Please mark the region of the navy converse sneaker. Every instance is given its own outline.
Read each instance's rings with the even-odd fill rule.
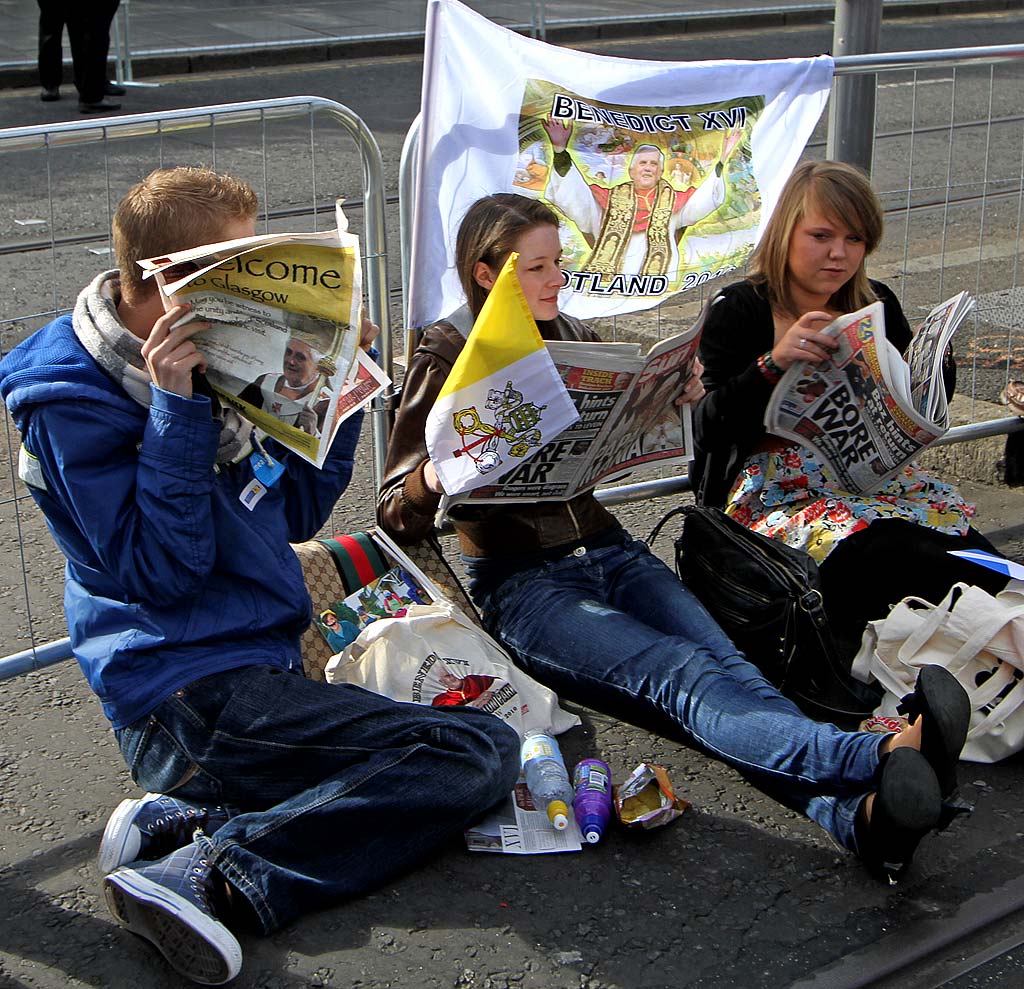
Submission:
[[[122,867],[105,877],[103,887],[108,908],[116,920],[128,930],[150,941],[178,973],[195,982],[208,985],[220,985],[233,979],[239,972],[242,961],[241,948],[234,936],[215,916],[211,903],[216,878],[202,850],[196,844],[190,844],[155,862],[138,862]]]
[[[107,874],[121,865],[139,860],[151,860],[160,858],[190,843],[197,828],[211,834],[228,821],[232,815],[225,807],[216,805],[201,805],[162,794],[149,793],[140,799],[124,799],[109,818],[101,840],[98,856],[98,864],[101,874]]]

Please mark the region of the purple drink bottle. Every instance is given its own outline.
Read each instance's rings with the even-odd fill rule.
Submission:
[[[610,820],[612,811],[612,800],[610,770],[607,764],[600,759],[588,758],[579,762],[574,769],[573,780],[575,793],[573,804],[575,817],[584,840],[589,843],[597,843],[601,839]]]

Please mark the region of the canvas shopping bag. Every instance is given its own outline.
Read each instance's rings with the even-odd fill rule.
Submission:
[[[558,734],[580,723],[579,718],[561,709],[556,694],[515,667],[503,649],[455,606],[447,603],[410,606],[405,617],[377,619],[361,632],[359,637],[329,662],[324,673],[328,682],[349,682],[399,701],[426,704],[436,707],[470,705],[489,711],[509,723],[522,737],[529,728]]]
[[[867,683],[873,676],[887,691],[875,714],[893,716],[901,697],[913,691],[918,672],[923,665],[942,665],[955,675],[968,694],[973,712],[962,759],[989,764],[1024,749],[1024,582],[1014,580],[996,597],[973,585],[957,584],[938,606],[911,596],[898,603],[884,620],[870,622],[853,666],[853,675]]]

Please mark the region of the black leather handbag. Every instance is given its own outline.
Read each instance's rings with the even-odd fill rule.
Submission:
[[[821,585],[816,563],[808,554],[742,526],[716,507],[683,506],[666,513],[647,541],[651,545],[669,520],[682,515],[683,529],[675,541],[676,572],[739,648],[781,692],[812,717],[851,727],[873,710],[876,701],[871,691],[852,680],[838,655],[823,604]]]

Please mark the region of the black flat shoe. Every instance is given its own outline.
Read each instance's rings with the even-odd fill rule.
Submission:
[[[933,770],[921,753],[908,747],[899,747],[884,755],[879,763],[878,780],[870,821],[858,820],[856,840],[860,856],[870,871],[894,885],[905,874],[920,840],[937,825],[941,811],[941,801],[938,783]]]
[[[79,101],[78,105],[80,113],[97,113],[108,112],[120,109],[122,104],[105,99],[101,99],[100,101],[92,102],[87,102]]]
[[[43,102],[51,102],[59,100],[61,98],[59,88],[42,88],[40,95],[40,100]]]
[[[104,91],[104,96],[122,96],[126,94],[126,88],[118,83],[111,81],[107,81]]]
[[[957,764],[966,739],[971,713],[970,701],[965,690],[948,670],[939,666],[924,666],[919,673],[914,692],[903,698],[898,709],[911,723],[920,715],[923,719],[921,751],[935,772],[943,799],[954,805],[957,788]]]

